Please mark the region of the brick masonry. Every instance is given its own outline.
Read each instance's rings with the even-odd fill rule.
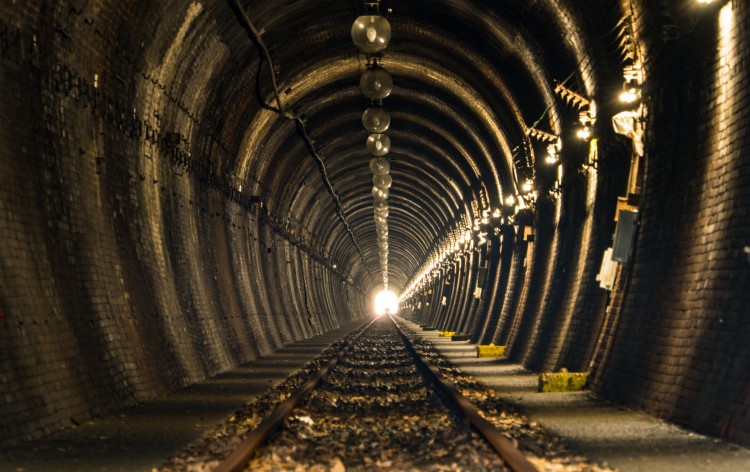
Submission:
[[[633,263],[619,271],[610,295],[594,281],[604,249],[612,244],[616,195],[625,195],[628,160],[627,143],[608,129],[610,109],[604,108],[596,133],[600,139],[599,167],[595,182],[568,181],[559,220],[548,207],[538,208],[535,243],[506,239],[513,251],[505,286],[497,291],[503,296],[480,326],[495,328],[485,340],[509,346],[509,358],[535,370],[591,370],[591,387],[599,396],[637,408],[700,431],[750,445],[750,354],[749,350],[750,266],[742,248],[750,244],[750,170],[749,109],[750,19],[746,2],[732,1],[680,8],[667,2],[621,2],[631,15],[647,71],[643,98],[648,111],[645,159],[640,163],[643,180],[639,206],[639,223]],[[617,62],[604,53],[581,66],[581,76],[621,83]],[[608,103],[618,89],[593,83],[598,103]],[[589,190],[595,197],[586,204],[581,199]],[[664,34],[676,31],[678,36],[665,41]],[[587,19],[591,31],[598,27]],[[607,34],[600,29],[593,37]]]
[[[243,198],[229,172],[256,105],[250,93],[257,55],[242,60],[220,40],[226,19],[215,19],[205,12],[214,2],[90,2],[15,2],[0,21],[0,103],[5,122],[0,132],[0,328],[0,445],[36,437],[124,406],[169,392],[300,339],[332,328],[365,311],[356,293],[304,244],[288,244],[293,238],[274,215],[266,215]],[[594,281],[603,250],[611,244],[615,198],[624,192],[627,158],[626,142],[607,129],[612,110],[604,105],[596,132],[601,141],[598,172],[576,175],[584,151],[565,145],[566,178],[561,201],[539,204],[534,243],[504,227],[503,245],[489,269],[491,286],[478,301],[473,296],[479,256],[465,256],[455,264],[448,306],[440,305],[444,276],[435,278],[432,293],[423,293],[420,320],[440,328],[472,330],[473,338],[508,346],[509,357],[537,370],[590,370],[594,393],[709,433],[750,445],[750,322],[750,267],[742,248],[750,245],[749,68],[748,6],[738,0],[677,10],[672,3],[634,0],[620,6],[631,15],[648,71],[644,99],[649,112],[638,232],[633,263],[619,272],[611,295]],[[574,57],[582,90],[606,105],[621,84],[619,57],[589,38],[606,38],[617,9],[593,0],[578,12],[568,10],[545,16],[548,26],[578,32],[567,53]],[[241,101],[228,111],[210,105],[229,98]],[[577,118],[569,109],[554,125],[569,126]],[[676,31],[676,37],[664,42],[663,33]]]
[[[21,2],[4,6],[0,27],[0,101],[4,123],[0,131],[0,311],[0,445],[6,446],[79,423],[95,415],[161,395],[272,351],[285,344],[328,330],[362,313],[350,286],[344,284],[308,252],[288,243],[222,175],[221,166],[244,120],[233,116],[223,134],[216,134],[211,117],[200,119],[212,95],[198,93],[221,63],[231,60],[225,46],[217,40],[215,21],[200,12],[200,4],[133,2]],[[179,132],[176,142],[165,145],[166,132]],[[302,279],[326,281],[310,286],[306,297]],[[202,45],[197,48],[180,47],[183,40]],[[330,294],[317,293],[323,287],[336,287]]]

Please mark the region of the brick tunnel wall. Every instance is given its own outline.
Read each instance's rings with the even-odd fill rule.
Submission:
[[[709,11],[661,12],[668,15],[669,22],[680,26],[681,36],[665,44],[660,37],[645,35],[648,53],[650,119],[639,230],[632,267],[614,295],[619,300],[610,348],[599,364],[594,388],[599,394],[628,403],[702,431],[721,435],[746,444],[750,443],[750,322],[750,267],[742,248],[750,244],[750,123],[750,38],[747,34],[750,17],[747,2],[733,1],[714,6]],[[660,26],[647,21],[656,11],[646,11],[639,16],[643,31],[661,31]]]
[[[218,133],[214,125],[224,113],[208,106],[232,90],[226,82],[204,94],[215,70],[231,57],[213,29],[216,23],[195,4],[136,2],[70,1],[53,6],[48,2],[21,2],[4,6],[0,29],[0,105],[5,122],[0,133],[0,431],[0,445],[33,438],[111,410],[169,392],[272,351],[289,342],[313,336],[362,315],[358,294],[296,245],[288,245],[231,186],[218,170],[236,136]],[[241,132],[244,117],[227,115],[227,131]],[[178,141],[165,146],[165,134],[170,131],[180,133]]]
[[[643,100],[648,110],[645,158],[641,160],[643,188],[639,203],[639,224],[632,264],[620,270],[610,295],[595,280],[604,249],[612,244],[616,196],[625,195],[628,162],[626,141],[613,135],[608,118],[600,118],[597,132],[600,143],[597,181],[568,181],[563,211],[557,219],[553,208],[542,205],[537,213],[535,242],[522,241],[523,227],[517,227],[519,238],[505,240],[514,247],[505,289],[497,291],[503,298],[478,326],[496,326],[485,340],[509,346],[509,358],[534,370],[592,370],[591,387],[596,394],[707,433],[750,445],[750,274],[750,266],[744,248],[750,245],[750,105],[750,37],[746,34],[750,21],[747,2],[731,1],[670,12],[664,2],[633,2],[634,24],[643,43],[647,74]],[[614,77],[615,87],[600,89],[597,103],[604,103],[617,94],[623,77]],[[676,24],[679,36],[664,42],[662,32]],[[463,315],[448,311],[433,321],[441,327],[444,319]],[[452,294],[459,295],[469,288],[455,287]]]

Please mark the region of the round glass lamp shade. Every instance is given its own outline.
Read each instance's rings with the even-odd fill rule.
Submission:
[[[369,152],[374,156],[384,156],[389,153],[390,149],[390,139],[386,134],[370,134],[367,139],[366,146]]]
[[[363,125],[367,132],[373,134],[383,133],[388,130],[390,123],[390,114],[381,107],[375,107],[369,108],[363,113],[362,119]]]
[[[384,207],[386,208],[374,208],[374,212],[376,216],[388,217],[388,212],[389,211],[388,207]]]
[[[389,23],[383,16],[377,15],[364,15],[358,17],[352,25],[351,32],[351,37],[353,42],[357,48],[366,53],[376,53],[381,51],[387,47],[391,38],[391,28]]]
[[[378,187],[373,187],[372,192],[372,196],[374,200],[379,201],[387,200],[390,193],[386,190],[382,190],[377,188]]]
[[[384,175],[377,175],[373,176],[373,185],[380,189],[389,189],[392,184],[392,178],[389,173]]]
[[[390,163],[388,158],[382,157],[375,157],[370,159],[369,164],[369,169],[373,175],[384,175],[390,173]]]
[[[384,68],[377,66],[367,69],[362,75],[360,79],[360,87],[363,94],[366,97],[373,100],[381,100],[389,96],[393,88],[393,80],[391,75]]]

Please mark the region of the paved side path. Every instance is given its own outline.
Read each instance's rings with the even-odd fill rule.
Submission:
[[[453,342],[448,338],[441,338],[436,331],[424,331],[416,324],[403,320],[414,331],[435,344],[439,351],[465,373],[473,376],[480,382],[494,389],[498,395],[519,408],[531,421],[535,421],[564,439],[568,444],[594,461],[618,468],[623,472],[723,472],[750,471],[750,450],[727,442],[688,431],[644,413],[606,404],[583,392],[563,393],[537,393],[538,376],[518,365],[504,360],[476,358],[476,345],[468,342]]]
[[[287,346],[268,356],[245,364],[165,397],[123,410],[112,416],[88,421],[82,425],[7,451],[0,451],[0,471],[37,471],[48,472],[79,471],[149,471],[225,418],[245,403],[251,401],[282,381],[320,354],[333,342],[359,327],[364,322],[356,322],[336,330]]]

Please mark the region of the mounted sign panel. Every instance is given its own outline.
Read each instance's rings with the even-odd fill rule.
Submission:
[[[620,210],[618,214],[617,222],[613,246],[612,260],[625,264],[629,262],[632,253],[638,213],[636,211]]]

